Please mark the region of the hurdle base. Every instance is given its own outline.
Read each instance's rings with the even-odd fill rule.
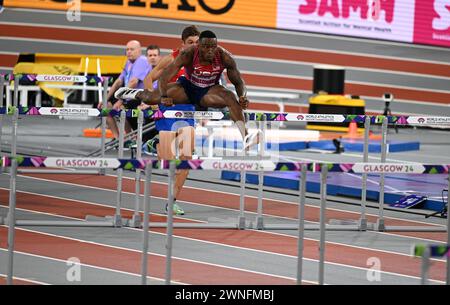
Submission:
[[[256,229],[259,230],[263,230],[264,228],[264,218],[262,216],[258,216],[256,219]]]
[[[37,226],[72,227],[113,227],[113,223],[105,221],[85,221],[79,220],[81,221],[61,220],[15,220],[15,226]],[[9,226],[9,221],[5,219],[4,224]]]
[[[173,223],[173,228],[184,228],[188,229],[192,228],[201,229],[240,229],[237,223],[187,223],[175,222],[177,223]],[[149,228],[167,228],[167,223],[165,222],[150,222],[149,224]]]
[[[50,169],[46,170],[42,169],[19,169],[17,170],[18,174],[25,174],[29,173],[40,174],[86,174],[99,175],[101,171],[97,170],[78,170]]]
[[[121,215],[108,216],[102,217],[90,215],[87,215],[85,218],[86,221],[93,222],[104,222],[111,223],[111,226],[114,227],[121,227],[128,222],[126,219],[122,219]]]
[[[133,217],[128,221],[127,226],[130,227],[137,228],[141,228],[143,226],[142,221],[142,217],[141,219],[140,215],[133,215]]]
[[[384,219],[378,219],[375,226],[377,231],[383,232],[386,229]]]
[[[360,231],[367,231],[368,229],[368,222],[366,218],[360,218],[358,221],[358,225],[360,229]]]
[[[358,225],[343,225],[335,224],[337,225],[330,224],[326,224],[325,226],[325,230],[328,231],[360,231]],[[261,229],[266,230],[298,230],[298,224],[267,224]],[[320,229],[320,225],[318,224],[305,224],[304,226],[304,230],[317,231],[321,230]]]
[[[384,231],[387,232],[442,232],[446,233],[447,232],[447,228],[443,227],[420,226],[385,226]]]
[[[239,216],[238,219],[238,229],[242,229],[241,230],[246,228],[246,220],[244,216]]]

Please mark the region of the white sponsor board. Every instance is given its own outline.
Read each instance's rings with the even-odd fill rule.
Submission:
[[[95,117],[100,115],[100,111],[98,109],[94,108],[67,108],[47,107],[43,107],[39,109],[39,113],[42,115],[57,116],[69,116],[90,117]]]
[[[213,160],[205,159],[201,165],[203,169],[210,170],[232,170],[263,171],[273,171],[275,168],[275,163],[269,160],[254,161],[250,160]]]
[[[36,78],[37,81],[56,82],[86,82],[87,78],[85,76],[73,75],[37,75]]]
[[[224,116],[224,114],[220,112],[210,112],[204,111],[206,112],[198,111],[180,111],[168,110],[164,112],[164,117],[167,118],[191,119],[222,119]]]
[[[424,165],[418,164],[410,164],[388,163],[355,163],[352,168],[353,171],[357,173],[423,173],[425,169]]]
[[[414,125],[450,125],[450,117],[425,117],[413,116],[409,116],[407,120],[408,123]]]
[[[413,38],[414,20],[414,0],[278,0],[277,15],[277,28],[282,28],[302,31],[317,32],[340,35],[357,36],[367,38],[384,39],[400,41],[412,42]]]
[[[45,159],[44,164],[47,167],[55,167],[78,168],[112,168],[114,169],[120,167],[120,160],[113,158],[76,158],[66,157],[62,158],[54,157],[49,157]]]
[[[286,116],[286,120],[289,121],[293,121],[314,122],[322,122],[337,123],[344,122],[346,118],[342,115],[324,114],[317,114],[297,113],[288,113]]]

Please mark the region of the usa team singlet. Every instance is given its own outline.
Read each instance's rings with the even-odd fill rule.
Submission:
[[[196,86],[202,88],[206,88],[218,84],[222,73],[224,69],[224,65],[223,65],[220,51],[216,49],[216,51],[212,64],[208,65],[200,65],[199,50],[196,46],[194,54],[192,65],[185,67],[185,74],[191,83]]]

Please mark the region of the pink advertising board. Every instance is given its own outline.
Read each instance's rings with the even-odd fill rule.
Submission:
[[[416,0],[415,20],[414,29],[414,35],[413,39],[414,43],[429,44],[450,47],[450,0]]]
[[[414,0],[278,0],[278,10],[277,27],[280,28],[303,31],[342,35],[369,38],[411,42],[413,37],[414,13]]]
[[[443,46],[450,46],[450,0],[278,0],[277,15],[277,28],[340,35],[414,43],[429,44]]]

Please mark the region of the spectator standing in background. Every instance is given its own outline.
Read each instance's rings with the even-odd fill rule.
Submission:
[[[146,55],[149,65],[150,63],[151,68],[149,72],[150,73],[159,63],[161,59],[160,50],[159,46],[152,44],[147,47],[146,51]],[[149,84],[146,83],[146,81],[150,81],[151,80],[146,77],[145,81],[144,79],[145,88],[150,88]],[[157,79],[155,79],[152,85],[153,89],[157,89]]]
[[[108,93],[108,107],[116,110],[127,109],[136,109],[141,103],[140,101],[130,100],[114,99],[114,93],[120,88],[125,86],[126,87],[138,89],[144,89],[144,80],[146,76],[151,70],[151,66],[146,57],[142,55],[142,50],[140,42],[136,40],[130,40],[126,46],[126,51],[127,61],[123,70],[118,79],[113,84],[110,91]],[[116,139],[118,139],[119,133],[115,118],[108,116],[107,121],[108,126]],[[125,132],[128,133],[133,129],[134,131],[137,127],[137,118],[126,118]],[[127,146],[131,145],[131,142],[127,141]],[[101,108],[102,104],[99,104],[99,108]]]

